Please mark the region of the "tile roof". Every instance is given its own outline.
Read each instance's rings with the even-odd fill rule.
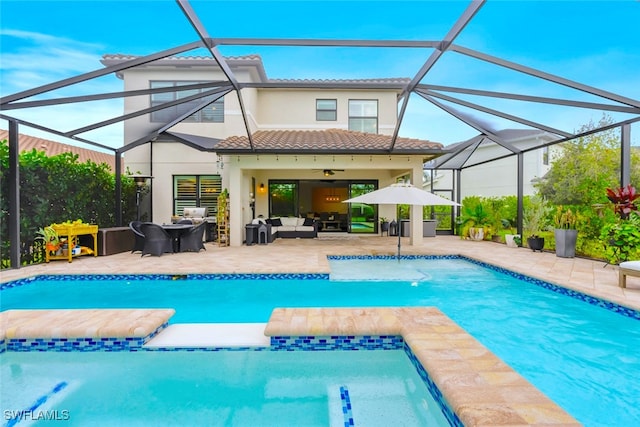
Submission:
[[[194,61],[218,63],[212,56],[176,56],[174,55],[154,61],[155,63],[170,62],[187,62]],[[139,55],[117,54],[104,54],[102,57],[102,61],[124,61],[143,57]],[[227,61],[257,61],[262,62],[261,56],[257,54],[248,54],[250,55],[236,56],[226,56],[223,58]]]
[[[48,156],[52,156],[67,152],[71,152],[78,155],[78,162],[83,163],[90,160],[97,164],[103,163],[107,163],[111,169],[111,171],[115,171],[115,156],[110,154],[83,148],[23,134],[19,134],[19,151],[24,152],[33,150],[44,151]],[[0,130],[0,140],[8,140],[9,134],[8,130]],[[123,168],[124,171],[124,162],[122,162]]]
[[[369,83],[373,84],[380,83],[397,83],[405,85],[411,82],[411,78],[401,77],[394,77],[392,78],[379,78],[357,79],[269,79],[269,82],[274,83],[294,83],[299,82],[320,83],[324,84],[331,83]]]
[[[255,151],[260,152],[304,153],[313,152],[323,152],[357,154],[382,153],[387,153],[391,143],[392,136],[351,131],[339,129],[330,129],[326,130],[263,130],[255,132],[252,136]],[[442,153],[443,145],[439,143],[418,139],[398,137],[393,150],[394,153]],[[249,139],[245,136],[233,136],[219,142],[214,149],[220,152],[237,152],[250,151]]]
[[[272,79],[267,77],[263,62],[260,54],[248,54],[241,56],[224,56],[225,61],[231,66],[252,65],[256,66],[263,77],[263,81],[269,83],[289,83],[294,84],[299,83],[328,85],[326,84],[354,84],[385,85],[394,84],[403,87],[410,83],[411,79],[407,77],[375,78],[351,79]],[[195,66],[218,66],[217,62],[212,56],[178,56],[174,55],[154,61],[146,65]],[[101,63],[106,66],[112,65],[126,61],[142,58],[138,55],[122,54],[104,54],[101,59]]]
[[[162,59],[162,60],[181,61],[201,61],[217,62],[212,56],[202,55],[187,55],[181,56],[173,55]],[[108,53],[101,56],[105,60],[124,61],[131,59],[142,58],[142,55],[128,55],[120,53]],[[225,56],[224,59],[228,61],[253,60],[258,60],[262,61],[261,55],[253,54],[248,55],[234,56]]]

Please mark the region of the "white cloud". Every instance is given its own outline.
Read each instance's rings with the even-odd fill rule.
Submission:
[[[47,34],[7,29],[1,29],[0,34],[3,53],[0,68],[3,74],[7,72],[16,72],[28,70],[37,71],[43,75],[56,77],[62,74],[72,73],[77,74],[101,67],[98,59],[104,49],[103,45],[73,40],[67,38],[52,36]],[[3,80],[3,92],[6,92],[5,84],[11,82]]]
[[[3,52],[0,67],[1,95],[6,96],[95,70],[102,67],[99,61],[105,49],[101,44],[89,43],[39,33],[7,29],[2,29],[0,33]],[[87,108],[87,104],[66,104],[53,107],[46,107],[5,111],[6,115],[31,122],[63,132],[120,115],[123,111],[122,100],[115,100],[90,102],[91,108]],[[39,95],[25,100],[42,99],[65,96],[73,96],[118,91],[122,90],[122,82],[113,76],[107,76]],[[122,124],[90,132],[79,136],[95,142],[114,147],[122,146]],[[20,131],[27,134],[70,144],[79,144],[72,140],[49,133],[21,126]],[[0,124],[6,127],[6,121]]]

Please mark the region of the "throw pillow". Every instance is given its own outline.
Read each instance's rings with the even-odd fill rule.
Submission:
[[[280,218],[275,218],[271,220],[271,222],[272,226],[276,227],[277,226],[282,226],[282,222]]]
[[[282,223],[283,227],[284,226],[294,227],[298,225],[298,218],[294,217],[281,217],[280,219]]]
[[[314,221],[313,218],[305,218],[304,221],[303,226],[312,226],[314,225]]]

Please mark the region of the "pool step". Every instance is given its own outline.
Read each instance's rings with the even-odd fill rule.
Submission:
[[[171,324],[143,346],[146,347],[262,347],[270,345],[270,337],[263,335],[267,323],[194,323],[190,324]]]

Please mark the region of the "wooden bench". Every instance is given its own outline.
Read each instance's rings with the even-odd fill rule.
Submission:
[[[620,263],[619,268],[619,286],[622,288],[626,288],[626,276],[631,276],[640,277],[640,261],[628,261]]]

